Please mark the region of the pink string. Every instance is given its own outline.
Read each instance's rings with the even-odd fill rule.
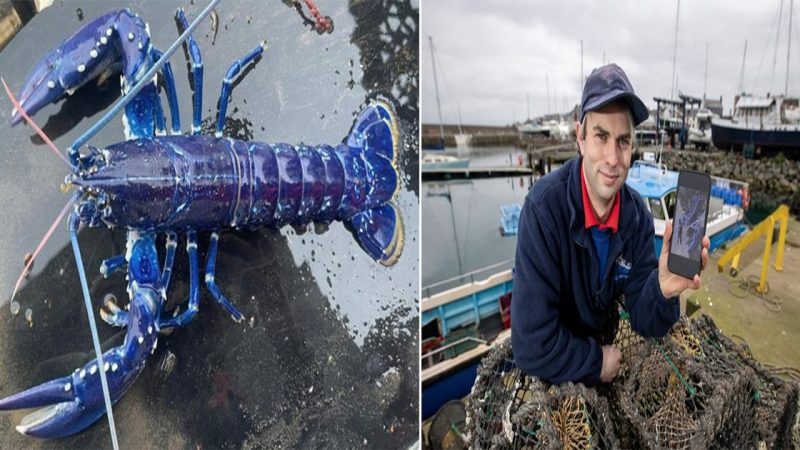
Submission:
[[[23,118],[34,130],[52,150],[68,167],[71,167],[65,156],[58,149],[50,139],[33,121],[28,115],[14,96],[4,80],[5,79],[0,78],[5,89],[7,95],[14,106]]]
[[[11,300],[12,302],[25,276],[50,237],[51,237],[56,228],[72,205],[76,201],[79,196],[79,192],[76,192],[61,211],[44,236],[36,248],[32,256],[29,260],[16,282]]]

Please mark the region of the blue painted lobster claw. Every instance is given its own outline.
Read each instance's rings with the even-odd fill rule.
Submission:
[[[127,325],[127,331],[124,343],[103,353],[103,363],[100,367],[94,358],[68,376],[53,380],[0,400],[0,410],[10,410],[39,407],[44,407],[25,416],[16,428],[22,434],[42,438],[60,438],[80,432],[101,418],[106,412],[100,377],[101,371],[105,373],[112,403],[116,402],[134,382],[144,367],[146,358],[156,350],[158,332],[157,321],[163,305],[161,293],[160,268],[154,238],[149,235],[140,236],[135,231],[129,235],[127,255],[130,303],[128,311],[117,311],[117,314],[124,315]]]
[[[23,108],[28,114],[33,115],[49,103],[58,102],[65,94],[70,95],[88,82],[95,79],[103,80],[115,72],[123,71],[129,82],[134,79],[142,67],[150,63],[147,58],[150,42],[145,23],[137,16],[128,10],[121,10],[108,13],[86,24],[75,33],[46,54],[36,63],[26,79],[18,97]],[[12,113],[11,124],[16,125],[22,118],[16,110]]]

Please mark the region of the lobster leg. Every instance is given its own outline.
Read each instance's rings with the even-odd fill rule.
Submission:
[[[258,46],[245,56],[232,64],[228,70],[222,84],[221,93],[219,103],[219,111],[215,134],[216,137],[221,137],[223,129],[226,113],[227,105],[232,88],[234,78],[238,75],[242,68],[261,55],[267,46],[266,41],[262,41]]]
[[[104,260],[102,262],[99,270],[105,279],[106,278],[113,273],[121,268],[123,268],[127,263],[125,259],[125,256],[121,254]]]
[[[177,235],[174,233],[168,233],[166,245],[166,253],[161,282],[165,289],[168,287],[171,275],[177,243]],[[113,273],[126,265],[127,263],[124,255],[122,254],[103,260],[100,267],[100,273],[106,278]]]
[[[119,308],[115,301],[108,295],[104,300],[104,306],[100,308],[100,315],[102,320],[110,325],[118,327],[123,327],[127,326],[129,319],[127,312]]]
[[[120,308],[116,303],[113,298],[108,297],[104,299],[104,307],[100,307],[100,315],[103,320],[110,325],[120,327],[125,327],[128,323],[128,313]],[[161,284],[165,294],[168,287],[171,276],[177,242],[177,237],[175,233],[167,233],[166,252],[164,266],[161,273]],[[101,271],[106,277],[108,273],[108,267],[112,267],[112,271],[117,269],[127,264],[124,255],[119,255],[105,260],[101,266]]]
[[[192,134],[200,134],[200,129],[202,109],[203,77],[203,64],[199,46],[190,34],[187,42],[192,68],[194,83],[194,94],[193,113]],[[188,28],[189,25],[184,12],[182,8],[179,8],[176,13],[176,18],[184,28]]]
[[[164,78],[171,120],[171,134],[176,135],[181,133],[181,129],[179,108],[174,76],[169,61],[166,61],[159,72]],[[163,52],[154,48],[150,51],[154,62],[156,62],[163,57]]]
[[[187,249],[190,265],[190,291],[188,303],[188,308],[180,314],[168,319],[160,319],[158,328],[163,329],[171,327],[179,327],[184,325],[191,321],[197,313],[199,302],[199,275],[196,232],[189,232],[187,236]]]
[[[205,278],[207,288],[212,295],[231,315],[234,321],[241,322],[243,318],[242,314],[222,293],[215,281],[215,266],[218,240],[220,236],[215,232],[211,234],[208,254]]]
[[[166,292],[168,288],[172,271],[177,244],[177,235],[174,233],[168,233],[166,243],[166,253],[164,267],[161,276],[161,284]]]

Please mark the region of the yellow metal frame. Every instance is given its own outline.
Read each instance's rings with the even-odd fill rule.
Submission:
[[[722,272],[727,263],[731,261],[731,266],[732,272],[738,271],[738,266],[741,253],[751,244],[763,234],[766,233],[766,239],[759,284],[756,289],[758,293],[762,294],[766,293],[766,282],[767,272],[771,250],[774,230],[774,225],[776,221],[780,221],[779,239],[778,239],[776,255],[774,266],[775,270],[780,272],[783,268],[782,264],[789,216],[789,208],[785,205],[780,205],[773,213],[761,222],[741,239],[732,245],[719,259],[717,263],[718,271]]]

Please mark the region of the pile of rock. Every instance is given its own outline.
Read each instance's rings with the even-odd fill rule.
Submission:
[[[752,160],[746,159],[740,154],[720,152],[708,153],[674,151],[662,153],[662,161],[670,170],[692,170],[704,172],[712,175],[750,183],[751,207],[773,210],[780,204],[788,204],[793,212],[800,212],[800,161],[789,160],[780,154],[774,157]]]

